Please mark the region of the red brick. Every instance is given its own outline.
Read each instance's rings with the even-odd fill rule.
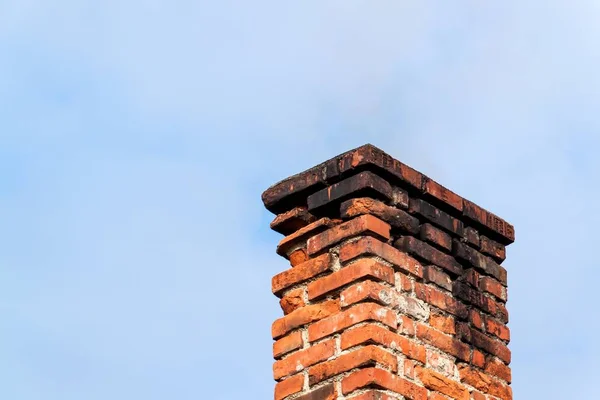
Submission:
[[[416,333],[415,322],[413,319],[405,315],[400,315],[399,318],[400,328],[399,326],[398,332],[408,336],[414,337]]]
[[[307,288],[309,300],[313,300],[329,293],[360,279],[369,278],[382,281],[391,284],[395,284],[394,270],[390,267],[382,264],[373,259],[361,259],[329,275],[320,278],[308,284]]]
[[[298,288],[288,291],[280,300],[280,305],[285,315],[286,315],[300,308],[305,306],[306,304],[304,300],[304,288]]]
[[[413,279],[406,275],[401,273],[398,274],[399,285],[402,291],[407,292],[412,292],[413,290]]]
[[[342,174],[352,169],[359,168],[375,168],[379,170],[383,170],[389,174],[421,191],[423,184],[423,175],[410,167],[393,158],[389,155],[376,147],[371,145],[365,145],[353,151],[346,153],[338,158],[339,162],[339,173]]]
[[[434,328],[442,332],[447,334],[452,335],[456,334],[456,330],[454,318],[449,316],[445,316],[440,314],[432,314],[430,318],[429,324]]]
[[[419,223],[418,219],[403,211],[395,207],[389,206],[380,201],[369,198],[357,198],[350,199],[342,203],[340,207],[340,214],[342,218],[351,218],[359,215],[370,214],[375,216],[387,222],[391,227],[400,231],[416,235],[419,231]]]
[[[471,360],[471,364],[480,368],[483,368],[485,365],[485,354],[484,354],[480,351],[474,348]]]
[[[368,280],[354,284],[341,292],[340,295],[340,303],[343,308],[364,301],[371,301],[386,306],[392,305],[390,292],[394,290],[379,283]]]
[[[349,221],[345,222],[308,239],[307,244],[307,250],[309,255],[313,255],[327,249],[332,246],[346,239],[361,235],[366,236],[366,235],[387,241],[390,237],[390,225],[379,219],[371,215],[361,215]]]
[[[397,397],[393,397],[383,392],[376,390],[370,390],[367,392],[365,392],[349,398],[347,399],[352,400],[395,400],[399,399]]]
[[[320,320],[338,312],[339,310],[339,302],[335,300],[331,300],[319,304],[311,305],[301,308],[291,313],[286,316],[275,321],[272,326],[272,335],[275,340],[283,336],[289,332],[303,325]]]
[[[280,255],[285,257],[289,257],[289,253],[297,247],[304,247],[304,245],[309,238],[326,230],[340,223],[342,221],[326,218],[322,218],[300,229],[292,234],[287,236],[279,242],[276,252]]]
[[[509,328],[505,325],[498,322],[491,318],[487,318],[485,322],[486,330],[487,332],[492,334],[504,341],[510,341],[510,332]]]
[[[485,329],[483,317],[482,316],[478,311],[474,310],[470,310],[469,313],[469,320],[473,326],[480,330],[484,330]]]
[[[478,291],[462,283],[456,283],[453,288],[453,292],[456,297],[475,306],[497,318],[504,323],[508,323],[508,313],[504,305],[497,302]]]
[[[442,211],[430,204],[420,199],[411,198],[409,208],[409,212],[428,220],[428,221],[452,234],[462,237],[463,235],[463,223],[459,220]]]
[[[501,361],[499,359],[491,358],[487,363],[485,367],[485,371],[490,374],[506,381],[511,384],[512,378],[511,369]]]
[[[503,400],[512,400],[512,390],[509,386],[480,371],[465,366],[459,370],[461,381],[464,382],[482,392],[499,398]]]
[[[294,376],[277,383],[275,388],[274,400],[281,400],[288,396],[302,391],[304,382],[304,376],[301,374],[299,374]]]
[[[430,243],[441,250],[448,251],[452,251],[452,240],[451,236],[445,233],[441,230],[428,223],[426,223],[421,226],[420,233],[420,239]]]
[[[308,196],[307,200],[308,210],[312,213],[322,213],[322,209],[327,208],[332,208],[350,197],[361,197],[366,195],[369,197],[374,197],[387,200],[393,199],[393,188],[386,180],[373,173],[368,171],[364,171],[343,180]]]
[[[481,242],[480,249],[481,247],[481,252],[490,256],[500,263],[506,259],[506,251],[505,246],[484,236],[481,236]]]
[[[344,331],[341,336],[341,349],[344,350],[355,346],[373,343],[385,346],[391,349],[400,351],[409,358],[425,363],[426,359],[425,347],[407,338],[392,332],[387,329],[377,325],[368,324]]]
[[[515,238],[513,226],[502,219],[478,206],[470,201],[464,200],[463,205],[463,215],[468,218],[480,224],[484,227],[497,236],[497,240],[502,241],[503,244],[509,244],[513,242]]]
[[[464,261],[488,275],[492,276],[499,280],[503,284],[507,284],[507,273],[505,269],[490,258],[482,254],[470,247],[454,239],[453,244],[453,255],[458,259]]]
[[[480,392],[473,391],[471,394],[471,399],[474,400],[486,400],[486,396],[485,395],[480,393]]]
[[[338,397],[333,383],[331,383],[326,385],[312,391],[306,394],[296,398],[295,400],[334,400]]]
[[[421,367],[417,367],[416,372],[418,377],[425,387],[431,390],[437,391],[457,400],[469,400],[469,391],[465,386],[456,381],[450,379],[445,376],[430,369],[426,369]]]
[[[450,255],[446,254],[423,242],[411,236],[405,236],[395,241],[394,247],[406,252],[410,255],[436,265],[442,268],[456,276],[460,275],[462,272],[462,266]]]
[[[427,282],[431,282],[449,291],[453,290],[452,289],[452,280],[449,275],[444,272],[439,268],[435,266],[429,265],[424,267],[424,280]]]
[[[287,288],[303,282],[312,278],[328,270],[331,264],[331,256],[328,254],[324,254],[316,258],[307,261],[293,268],[287,270],[276,275],[272,279],[272,290],[275,295],[280,296]]]
[[[415,285],[415,293],[417,298],[426,302],[440,309],[457,316],[462,319],[466,319],[468,315],[468,311],[465,305],[458,301],[448,294],[433,287],[424,285],[416,282]]]
[[[430,392],[428,400],[448,400],[448,397],[444,395],[440,394],[436,392]]]
[[[471,227],[464,227],[464,231],[463,238],[467,241],[465,242],[469,243],[477,248],[481,247],[480,246],[480,236],[478,232],[475,228]]]
[[[309,384],[312,385],[323,381],[329,378],[359,367],[372,367],[378,364],[387,368],[393,372],[397,372],[397,357],[393,354],[373,345],[369,345],[339,356],[334,359],[314,366],[309,369]]]
[[[471,343],[472,341],[471,329],[468,323],[464,322],[457,322],[456,327],[456,338],[464,342]]]
[[[339,252],[340,261],[344,263],[359,257],[368,255],[381,257],[384,260],[394,265],[395,268],[409,273],[420,278],[424,275],[420,263],[408,255],[381,241],[371,237],[365,237],[353,242],[342,245]]]
[[[426,177],[424,184],[424,193],[436,199],[441,202],[450,206],[458,211],[463,211],[463,199],[459,196],[453,192],[434,181]]]
[[[403,372],[404,376],[413,380],[417,379],[416,378],[416,368],[418,364],[415,360],[405,359],[404,362],[404,368]]]
[[[395,312],[387,308],[374,303],[360,303],[342,312],[336,314],[310,325],[308,329],[309,341],[312,342],[333,334],[364,321],[378,321],[394,329],[397,329],[397,320]]]
[[[317,219],[308,212],[306,207],[296,207],[291,210],[278,215],[270,224],[271,229],[286,236],[291,234],[311,223]]]
[[[436,347],[441,350],[462,360],[468,362],[470,361],[470,347],[467,345],[455,339],[451,336],[446,335],[433,329],[426,325],[422,324],[417,324],[416,329],[418,338]]]
[[[475,269],[471,268],[471,269],[466,270],[463,275],[464,281],[471,285],[472,286],[477,289],[479,288],[479,283],[481,276]]]
[[[382,369],[376,368],[366,368],[354,372],[342,379],[342,392],[344,395],[359,389],[373,386],[388,390],[403,396],[411,400],[427,400],[427,390],[409,381]]]
[[[502,285],[496,280],[490,277],[482,277],[479,288],[484,291],[493,295],[500,300],[506,302],[507,298],[506,288]]]
[[[292,267],[294,267],[298,265],[303,263],[309,259],[305,249],[299,249],[290,253],[289,260]]]
[[[507,346],[499,341],[491,338],[486,335],[485,334],[475,330],[472,330],[472,336],[473,344],[477,347],[491,354],[496,356],[506,363],[506,364],[510,364],[511,360],[511,353]]]
[[[303,342],[302,335],[300,331],[295,331],[273,343],[273,354],[274,358],[279,358],[284,355],[292,351],[299,349],[303,346]]]
[[[278,361],[273,364],[273,374],[275,379],[278,380],[289,375],[299,372],[319,362],[326,360],[334,355],[335,349],[335,344],[333,339],[313,345],[306,349],[295,352]]]

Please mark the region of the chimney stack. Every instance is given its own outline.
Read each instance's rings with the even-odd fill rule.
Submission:
[[[507,299],[507,271],[500,265],[505,258],[505,246],[514,241],[514,228],[509,223],[458,195],[371,145],[364,145],[275,184],[263,193],[262,199],[267,209],[277,215],[270,227],[285,236],[277,246],[277,253],[290,261],[291,267],[272,278],[272,291],[279,299],[284,315],[272,324],[275,389],[275,400],[387,400],[398,399],[421,400],[512,400],[511,380]]]

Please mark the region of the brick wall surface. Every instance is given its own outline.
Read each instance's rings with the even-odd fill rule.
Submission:
[[[275,389],[275,400],[327,400],[331,399],[376,400],[406,399],[415,400],[512,400],[511,380],[507,299],[507,272],[501,265],[505,258],[505,246],[514,241],[514,228],[507,222],[461,197],[371,145],[365,145],[280,182],[263,193],[263,201],[267,209],[277,214],[270,227],[285,236],[277,247],[277,253],[289,260],[291,267],[272,278],[273,293],[279,298],[283,316],[272,324]]]

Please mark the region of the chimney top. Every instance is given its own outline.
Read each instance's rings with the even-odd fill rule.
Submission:
[[[273,185],[262,194],[262,199],[266,208],[273,213],[280,214],[298,207],[307,207],[309,212],[315,215],[324,214],[321,209],[323,203],[332,204],[331,186],[350,176],[363,172],[372,172],[412,194],[417,194],[454,217],[468,221],[486,235],[505,245],[513,243],[515,239],[514,227],[508,222],[468,200],[463,198],[425,175],[394,158],[372,144],[366,144],[341,154],[305,171],[289,177]],[[385,197],[391,195],[384,189],[375,187],[370,183],[363,189],[364,192],[377,197]],[[391,190],[390,185],[383,182],[384,187]],[[329,193],[321,191],[329,186]],[[337,205],[346,198],[338,198]],[[319,201],[324,195],[327,201]]]

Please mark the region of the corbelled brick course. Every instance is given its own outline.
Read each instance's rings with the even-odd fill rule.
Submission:
[[[290,268],[276,275],[272,282],[273,293],[279,297],[283,316],[272,325],[275,387],[275,400],[387,400],[398,399],[421,400],[512,400],[511,381],[507,296],[507,270],[500,264],[506,259],[506,246],[514,241],[514,226],[370,145],[366,145],[342,154],[304,172],[281,181],[262,194],[266,208],[277,214],[270,227],[285,236],[277,246],[277,253],[289,260]]]

